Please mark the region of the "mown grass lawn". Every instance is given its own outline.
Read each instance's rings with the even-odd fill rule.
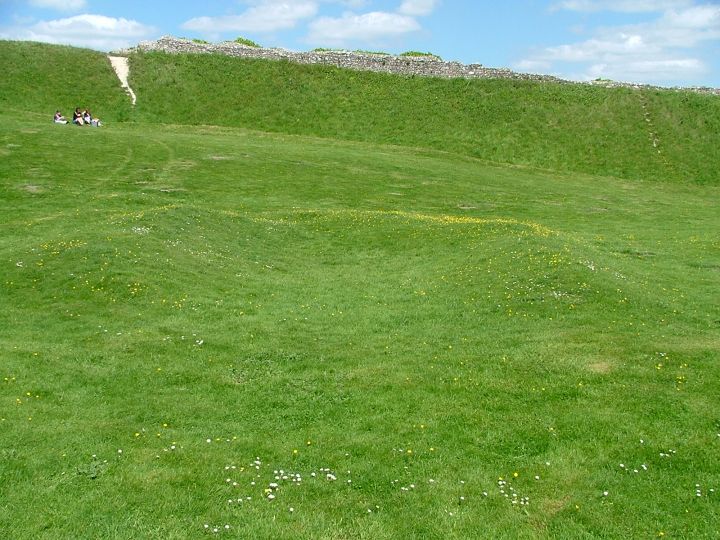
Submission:
[[[0,114],[0,352],[0,528],[6,538],[180,538],[209,536],[269,538],[651,538],[712,538],[720,535],[720,386],[718,360],[720,341],[720,211],[717,187],[655,183],[486,165],[469,158],[441,152],[222,128],[109,123],[103,130],[50,125],[45,116]]]

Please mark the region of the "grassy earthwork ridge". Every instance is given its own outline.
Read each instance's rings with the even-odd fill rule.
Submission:
[[[99,116],[113,122],[129,120],[131,106],[129,100],[121,88],[109,62],[104,54],[86,49],[29,42],[0,41],[0,67],[3,71],[3,76],[0,80],[0,105],[7,111],[19,113],[28,112],[41,113],[51,119],[56,109],[60,109],[68,118],[75,107],[88,108]]]
[[[218,55],[132,54],[130,83],[139,97],[136,109],[130,112],[105,59],[98,53],[49,45],[3,42],[2,63],[6,76],[0,96],[7,104],[20,101],[38,112],[89,100],[110,120],[130,119],[141,122],[233,126],[267,131],[440,150],[479,158],[485,161],[632,179],[717,184],[720,176],[720,98],[684,92],[644,91],[504,80],[448,80],[436,78],[411,78],[281,62],[236,59]]]
[[[615,93],[590,88],[533,86],[487,81],[468,84],[471,92],[512,96],[538,118],[542,107],[587,112],[566,98],[528,100],[530,93],[586,92],[608,108],[598,131],[628,120],[614,108],[639,106],[639,123],[652,124],[677,152],[663,153],[673,177],[651,176],[656,155],[633,165],[638,174],[627,178],[579,173],[579,148],[543,141],[558,170],[493,163],[473,156],[470,125],[423,136],[390,119],[387,105],[449,92],[458,81],[416,80],[289,65],[202,57],[133,56],[138,108],[131,110],[103,55],[67,48],[2,42],[0,93],[0,505],[0,539],[97,538],[439,539],[494,538],[719,538],[720,529],[720,185],[693,177],[682,166],[710,171],[714,102],[692,95]],[[69,111],[79,100],[108,122],[102,129],[51,124],[54,108]],[[342,104],[342,88],[368,94],[351,109]],[[501,140],[520,126],[486,118]],[[515,145],[540,145],[527,131],[515,131]],[[307,103],[278,98],[293,87]],[[59,67],[82,62],[85,78]],[[226,71],[226,79],[202,73],[209,65]],[[253,80],[258,94],[232,92]],[[367,127],[346,126],[337,111]],[[689,140],[662,135],[673,128]]]

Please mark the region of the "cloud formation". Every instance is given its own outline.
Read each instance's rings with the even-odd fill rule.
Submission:
[[[100,15],[84,14],[71,17],[47,21],[41,21],[26,27],[16,27],[8,30],[0,31],[0,37],[7,39],[16,39],[61,44],[70,44],[105,51],[123,48],[136,44],[139,40],[147,38],[155,32],[154,28],[129,19],[108,17]]]
[[[439,0],[404,0],[398,9],[398,13],[411,16],[426,16],[432,13],[439,3]]]
[[[362,13],[358,11],[372,3],[368,0],[244,0],[251,6],[239,14],[220,16],[204,16],[191,19],[182,24],[183,29],[195,31],[214,36],[227,32],[237,32],[260,33],[291,29],[306,21],[308,32],[304,41],[323,46],[346,46],[351,43],[373,46],[417,31],[422,27],[415,18],[430,15],[441,0],[402,0],[396,11],[373,11]],[[327,16],[317,17],[321,4],[335,4],[350,9],[340,16]]]
[[[420,24],[412,17],[398,13],[380,12],[371,12],[363,14],[346,13],[340,18],[322,17],[312,22],[309,26],[308,41],[331,46],[343,46],[350,42],[357,41],[367,43],[376,43],[385,39],[400,36],[420,30]]]
[[[86,0],[29,0],[29,4],[36,7],[54,9],[60,11],[79,11],[86,7]]]
[[[665,84],[673,81],[698,79],[709,71],[699,48],[708,42],[720,40],[720,4],[693,5],[689,2],[679,1],[634,1],[596,2],[588,0],[573,0],[562,4],[571,4],[576,9],[589,9],[597,4],[603,4],[604,9],[620,10],[641,9],[660,11],[654,20],[640,24],[598,28],[584,41],[540,49],[515,64],[515,69],[550,71],[569,78],[583,80],[606,78],[623,81]]]
[[[670,9],[678,9],[692,5],[692,0],[567,0],[554,4],[552,9],[558,10],[562,9],[567,10],[585,12],[611,11],[629,13],[654,12],[662,11]]]
[[[325,46],[341,47],[348,46],[352,43],[363,46],[381,46],[389,40],[395,40],[404,36],[420,31],[422,27],[416,18],[431,14],[439,4],[441,0],[403,0],[396,12],[382,11],[375,11],[364,13],[347,12],[339,17],[322,17],[310,22],[307,42]]]
[[[301,20],[310,18],[316,15],[318,11],[318,3],[314,1],[271,1],[267,0],[247,9],[241,15],[233,15],[213,17],[197,17],[184,22],[181,28],[208,33],[214,33],[234,31],[239,32],[271,32],[295,27]]]

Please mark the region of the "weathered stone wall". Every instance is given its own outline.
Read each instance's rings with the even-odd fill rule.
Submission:
[[[123,52],[130,53],[135,50],[144,51],[159,51],[172,54],[187,53],[210,54],[222,54],[234,57],[290,61],[302,64],[324,64],[348,69],[388,73],[409,76],[419,76],[453,78],[495,78],[519,80],[530,80],[569,84],[580,84],[550,76],[515,72],[504,68],[489,68],[479,64],[466,65],[456,62],[446,62],[434,56],[399,56],[341,51],[294,52],[277,48],[256,48],[233,42],[225,42],[218,44],[206,44],[168,36],[153,41],[141,41],[136,48]],[[610,87],[655,88],[650,86],[615,82],[604,80],[587,83]],[[720,95],[720,89],[704,88],[682,88],[685,90]]]

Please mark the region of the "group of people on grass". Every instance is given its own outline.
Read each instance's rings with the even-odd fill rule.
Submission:
[[[81,110],[78,106],[73,113],[72,120],[73,124],[81,126],[85,125],[88,126],[99,127],[103,125],[99,118],[94,118],[88,109]],[[67,120],[58,109],[54,116],[54,123],[59,124],[68,124]]]

